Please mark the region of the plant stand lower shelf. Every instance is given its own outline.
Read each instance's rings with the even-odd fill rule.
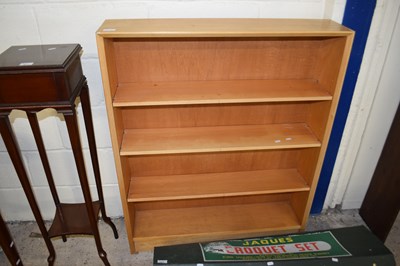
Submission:
[[[48,232],[50,238],[60,236],[64,236],[76,234],[86,234],[90,235],[94,233],[90,223],[85,204],[83,203],[73,204],[69,204],[61,203],[59,207],[56,211],[55,217],[51,226]],[[100,210],[100,202],[98,201],[92,202],[94,214],[98,217]]]

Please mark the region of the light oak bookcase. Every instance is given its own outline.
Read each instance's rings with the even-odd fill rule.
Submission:
[[[304,230],[306,224],[327,145],[354,36],[353,31],[329,20],[244,19],[134,19],[130,20],[106,20],[97,32],[97,42],[113,148],[126,226],[131,252],[151,249],[155,246],[230,238],[249,237]]]

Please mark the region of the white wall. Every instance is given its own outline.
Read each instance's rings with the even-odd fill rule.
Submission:
[[[88,79],[90,90],[96,136],[107,211],[110,216],[121,216],[122,212],[110,141],[95,39],[95,32],[104,19],[118,18],[206,17],[291,18],[331,18],[341,23],[346,0],[217,0],[114,1],[40,0],[0,1],[0,53],[12,45],[70,43],[80,43],[84,49],[82,60],[84,72]],[[39,113],[40,124],[61,200],[65,202],[82,201],[81,193],[67,133],[62,116],[56,115],[54,110],[46,110]],[[31,131],[24,113],[20,111],[13,111],[11,118],[12,124],[17,136],[28,173],[43,215],[45,219],[53,219],[54,207]],[[6,220],[32,220],[33,216],[5,148],[0,137],[0,209]],[[90,164],[87,164],[90,181],[93,187],[94,181]],[[84,139],[84,154],[88,159],[87,143]],[[79,109],[80,122],[83,120]],[[93,189],[92,196],[97,197]]]
[[[347,209],[360,207],[364,198],[378,161],[391,125],[400,100],[400,43],[400,18],[397,16],[394,32],[391,39],[389,48],[382,71],[376,94],[374,100],[360,147],[353,169],[351,178],[342,203],[343,208]]]
[[[343,209],[356,209],[360,207],[364,198],[384,144],[400,98],[400,91],[398,85],[400,81],[399,71],[400,67],[400,52],[399,48],[400,34],[399,18],[400,8],[400,0],[382,0],[377,2],[369,35],[363,59],[346,125],[336,161],[330,185],[324,207],[334,207],[341,204]]]

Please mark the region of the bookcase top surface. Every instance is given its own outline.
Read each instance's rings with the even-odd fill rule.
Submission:
[[[260,37],[311,36],[341,36],[352,35],[353,31],[331,20],[321,19],[260,19],[256,18],[236,19],[215,18],[211,19],[207,18],[201,18],[197,19],[117,19],[105,20],[97,32],[97,35],[105,38],[148,37]]]

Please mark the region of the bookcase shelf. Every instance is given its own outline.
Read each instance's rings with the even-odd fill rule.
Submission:
[[[309,187],[301,175],[294,169],[275,169],[273,170],[265,170],[215,173],[180,175],[156,176],[148,176],[132,177],[128,197],[128,202],[139,202],[189,199],[206,198],[236,196],[255,195],[290,192],[309,191]]]
[[[354,35],[352,31],[330,20],[262,19],[135,19],[131,20],[106,20],[97,32],[97,42],[112,143],[127,233],[131,252],[151,249],[156,246],[301,231],[305,228],[329,139]]]
[[[299,221],[289,202],[283,201],[260,203],[233,205],[167,209],[136,211],[136,220],[134,240],[138,250],[147,249],[156,246],[186,242],[208,240],[211,233],[216,239],[223,239],[229,237],[233,234],[240,236],[255,236],[261,234],[269,234],[272,230],[287,231],[291,231],[300,229]]]
[[[120,156],[160,154],[192,153],[207,152],[239,151],[252,150],[280,149],[314,147],[319,147],[320,143],[310,130],[306,124],[275,124],[271,125],[233,126],[205,127],[175,128],[141,129],[129,129],[125,130],[120,152]]]
[[[327,91],[323,90],[316,80],[226,80],[224,81],[190,81],[168,82],[147,82],[125,83],[119,84],[113,102],[113,107],[142,106],[169,105],[202,104],[235,103],[270,102],[314,101],[332,100],[332,96]]]

